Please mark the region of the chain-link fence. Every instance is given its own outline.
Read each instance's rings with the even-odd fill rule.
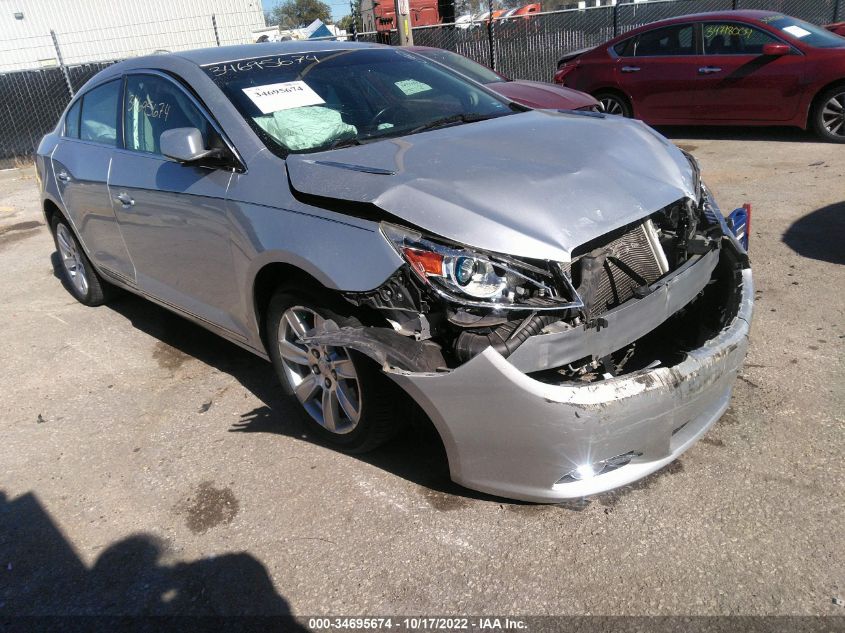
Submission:
[[[254,29],[265,26],[254,11],[247,13],[213,14],[86,30],[64,31],[57,25],[49,32],[0,42],[0,159],[31,155],[41,137],[52,128],[74,93],[95,73],[117,60],[157,52],[252,42]],[[415,45],[442,48],[458,52],[513,78],[549,81],[558,60],[565,53],[598,45],[618,34],[654,21],[690,13],[737,9],[763,9],[774,10],[819,24],[845,20],[845,0],[653,0],[645,2],[532,14],[524,17],[413,28]],[[359,34],[358,40],[398,45],[397,31]]]
[[[650,0],[650,1],[532,14],[522,17],[413,28],[414,45],[448,49],[465,55],[515,79],[549,81],[562,54],[598,45],[614,36],[655,21],[693,13],[750,9],[774,10],[817,24],[826,24],[845,19],[845,0]],[[375,33],[361,33],[359,40],[398,44],[396,31]]]

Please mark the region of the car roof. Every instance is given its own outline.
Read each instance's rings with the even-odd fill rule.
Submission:
[[[196,49],[151,55],[134,58],[125,61],[120,64],[123,69],[130,67],[155,67],[157,61],[170,57],[176,57],[193,63],[200,66],[224,63],[267,56],[304,53],[332,50],[349,50],[379,48],[388,48],[384,45],[372,43],[317,40],[299,40],[301,41],[267,42]]]

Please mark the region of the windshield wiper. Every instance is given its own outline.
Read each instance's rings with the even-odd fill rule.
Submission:
[[[364,143],[356,137],[352,137],[350,138],[345,138],[337,139],[331,142],[325,150],[331,150],[346,147],[360,145]]]
[[[436,119],[427,123],[411,129],[407,134],[411,134],[459,123],[470,123],[495,118],[502,115],[460,114],[456,114]]]

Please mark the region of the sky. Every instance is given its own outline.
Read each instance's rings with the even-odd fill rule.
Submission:
[[[330,6],[332,11],[332,16],[335,21],[346,15],[351,14],[350,5],[348,0],[321,0]],[[262,5],[266,13],[274,7],[284,2],[284,0],[262,0]]]

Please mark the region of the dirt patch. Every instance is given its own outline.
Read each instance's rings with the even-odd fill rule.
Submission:
[[[36,221],[27,221],[4,226],[0,226],[0,247],[6,246],[12,243],[18,242],[33,236],[36,230],[43,226],[43,223]]]
[[[159,341],[155,345],[152,354],[152,358],[157,361],[159,366],[164,369],[175,370],[182,366],[186,361],[190,359],[190,356],[179,350],[163,342]]]
[[[177,512],[186,516],[186,527],[195,534],[200,534],[220,525],[230,523],[238,512],[240,504],[230,488],[215,489],[213,482],[201,482],[193,495],[177,508]]]

